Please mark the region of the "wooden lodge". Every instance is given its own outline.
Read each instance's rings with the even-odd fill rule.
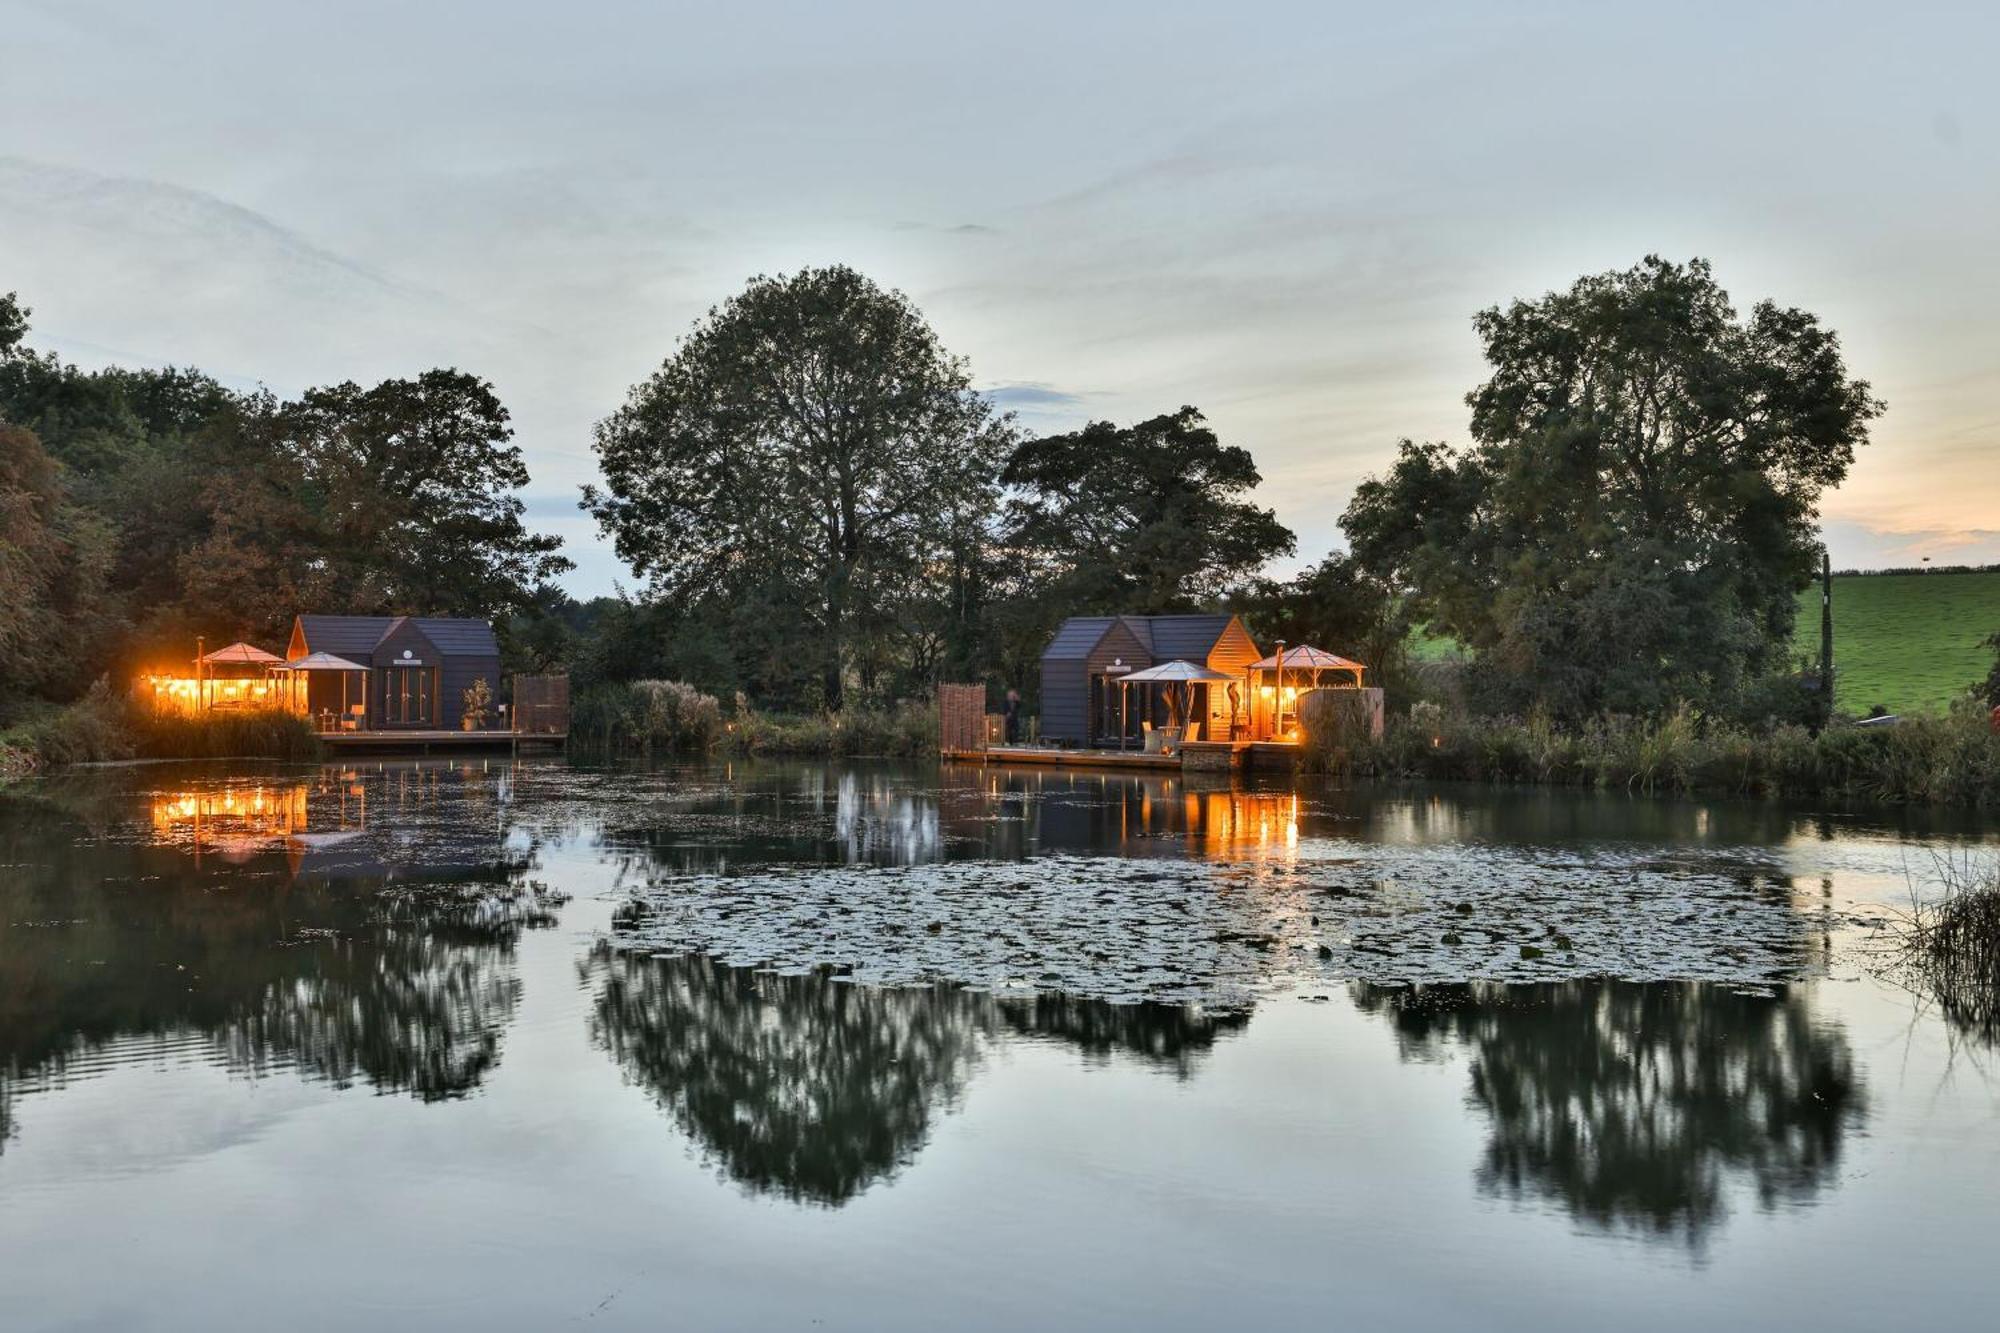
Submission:
[[[303,710],[329,731],[460,730],[465,692],[482,679],[497,700],[501,684],[499,645],[488,621],[467,618],[304,615],[296,617],[289,643],[288,661],[302,662],[322,654],[366,670],[354,671],[331,665],[304,671]],[[489,708],[485,730],[504,726],[497,709]]]
[[[1042,654],[1039,742],[997,745],[995,720],[984,713],[985,685],[940,685],[940,753],[946,757],[990,762],[1228,771],[1242,767],[1295,767],[1310,712],[1319,709],[1315,727],[1335,715],[1324,710],[1339,700],[1340,727],[1358,723],[1381,735],[1382,691],[1364,686],[1365,665],[1313,646],[1278,644],[1278,652],[1263,657],[1238,616],[1219,614],[1072,617],[1062,622]]]
[[[569,730],[567,678],[559,676],[519,676],[503,681],[499,643],[490,622],[470,618],[301,614],[295,618],[284,657],[241,642],[213,652],[197,652],[191,675],[173,672],[146,675],[135,686],[156,710],[195,716],[217,715],[240,709],[281,709],[308,718],[328,743],[341,747],[429,748],[532,740],[561,743]],[[474,706],[482,684],[485,705]]]
[[[1231,680],[1190,682],[1186,725],[1193,738],[1217,740],[1248,736],[1252,701],[1247,692],[1247,672],[1260,654],[1239,617],[1232,614],[1185,614],[1149,616],[1071,617],[1061,623],[1041,657],[1041,736],[1045,741],[1062,746],[1144,749],[1146,732],[1169,725],[1175,710],[1168,689],[1127,687],[1125,677],[1175,661],[1195,663]]]

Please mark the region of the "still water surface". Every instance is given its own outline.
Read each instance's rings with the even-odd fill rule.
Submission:
[[[1877,974],[1878,926],[1938,854],[1988,854],[1989,830],[1915,816],[1469,789],[1191,788],[1174,779],[882,766],[763,765],[655,772],[504,762],[99,769],[0,793],[0,1328],[1062,1327],[1724,1328],[1991,1328],[2000,1276],[1976,1256],[2000,1233],[2000,1091],[1991,1043]],[[976,932],[900,910],[925,894],[985,892],[980,875],[1024,916]],[[1186,913],[1187,958],[1120,948],[1126,911]],[[1056,993],[1021,950],[1061,955]],[[1190,1003],[1110,1003],[1166,993]]]

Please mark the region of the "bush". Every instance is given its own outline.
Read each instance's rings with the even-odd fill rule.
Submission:
[[[1966,700],[1945,717],[1912,717],[1890,727],[1829,726],[1816,737],[1799,725],[1784,725],[1762,732],[1707,719],[1683,707],[1655,721],[1608,717],[1575,729],[1558,729],[1544,715],[1523,719],[1455,716],[1422,704],[1390,723],[1381,741],[1354,744],[1346,761],[1349,771],[1379,777],[1556,783],[1651,792],[1727,791],[1744,794],[1828,797],[1884,802],[2000,806],[2000,743],[1976,701]]]
[[[721,709],[716,698],[678,681],[645,680],[619,685],[602,685],[580,693],[571,710],[571,734],[577,741],[609,751],[634,750],[645,754],[698,753],[713,749],[723,732]]]
[[[54,767],[77,763],[98,762],[130,758],[135,751],[131,725],[134,710],[128,701],[112,689],[108,681],[101,678],[82,699],[42,718],[30,727],[27,746],[42,765]]]
[[[929,702],[911,702],[888,708],[859,705],[840,714],[811,716],[778,716],[755,713],[739,697],[738,714],[730,723],[725,738],[732,752],[753,755],[920,757],[936,754],[938,725],[935,705]]]
[[[320,753],[319,741],[305,718],[280,710],[213,712],[198,716],[154,714],[114,690],[107,681],[100,680],[80,701],[42,716],[27,729],[24,746],[42,767],[129,759],[136,756],[151,758],[206,758],[249,757],[300,760],[315,759]]]

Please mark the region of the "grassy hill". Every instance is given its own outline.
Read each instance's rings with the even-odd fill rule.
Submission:
[[[1893,712],[1939,711],[1966,687],[1985,678],[1994,657],[1980,642],[2000,628],[2000,572],[1836,575],[1833,581],[1837,707],[1861,715],[1879,703]],[[1819,594],[1816,586],[1801,596],[1795,635],[1795,653],[1817,659],[1819,627]]]

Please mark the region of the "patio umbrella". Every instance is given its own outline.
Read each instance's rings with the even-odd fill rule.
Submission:
[[[359,672],[365,675],[371,668],[327,652],[314,652],[303,657],[282,663],[277,669],[303,674],[319,671]],[[342,716],[347,712],[347,676],[342,674]]]
[[[1185,660],[1174,660],[1153,667],[1129,673],[1121,679],[1121,686],[1142,685],[1161,685],[1166,687],[1170,706],[1184,723],[1192,701],[1193,685],[1205,683],[1231,683],[1236,677],[1200,664]]]
[[[315,652],[304,657],[280,663],[283,669],[294,671],[340,670],[345,671],[368,671],[370,667],[324,652]]]

